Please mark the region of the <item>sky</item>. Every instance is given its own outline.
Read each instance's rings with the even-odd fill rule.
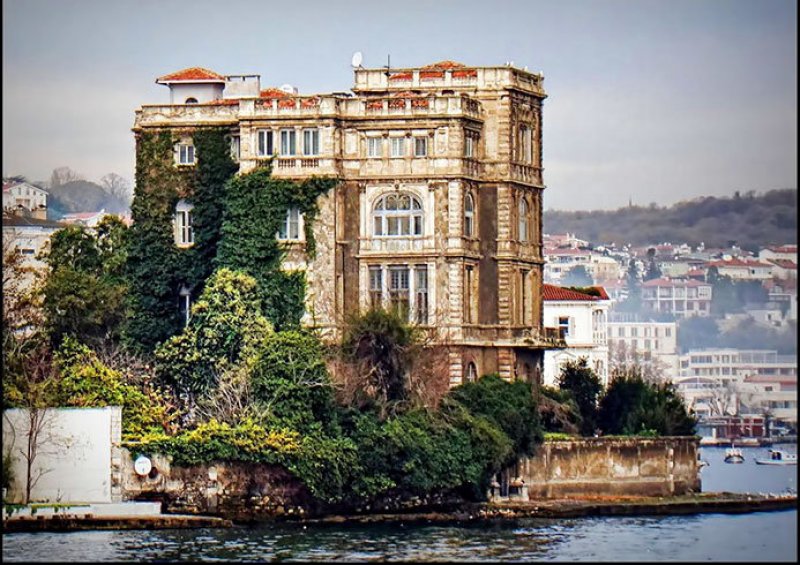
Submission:
[[[364,68],[382,67],[390,54],[392,67],[414,67],[450,58],[470,66],[514,65],[545,73],[543,148],[545,209],[575,210],[610,209],[628,205],[667,205],[701,196],[729,196],[738,191],[797,188],[797,4],[795,0],[339,0],[213,0],[3,0],[3,176],[21,174],[32,180],[47,180],[55,167],[68,166],[93,181],[112,171],[133,182],[135,163],[132,127],[135,109],[143,104],[169,103],[168,87],[155,84],[156,77],[194,65],[225,74],[261,74],[262,88],[290,83],[306,94],[349,90],[353,84],[351,55],[361,50]]]

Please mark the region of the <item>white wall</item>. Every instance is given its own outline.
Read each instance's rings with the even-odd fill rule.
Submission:
[[[580,301],[556,301],[546,300],[543,304],[543,326],[548,327],[559,327],[559,317],[570,317],[569,333],[565,338],[568,347],[563,350],[545,350],[543,383],[548,386],[554,386],[560,372],[560,366],[567,361],[574,361],[581,357],[587,357],[589,367],[596,371],[604,385],[608,382],[608,349],[606,338],[605,324],[596,334],[593,325],[593,313],[598,311],[603,313],[603,319],[607,324],[607,311],[608,307],[606,302]],[[599,361],[601,370],[597,370],[596,365]]]
[[[176,83],[170,85],[170,104],[184,104],[186,99],[192,97],[196,99],[199,103],[203,103],[222,98],[224,83],[198,83],[180,84]]]
[[[40,477],[32,490],[31,501],[52,502],[76,502],[99,503],[112,501],[112,441],[119,447],[121,431],[121,407],[106,407],[102,408],[49,408],[44,410],[42,431],[39,435],[38,454],[34,461],[32,477]],[[30,426],[28,409],[8,409],[3,412],[2,446],[4,455],[10,451],[14,461],[12,466],[14,479],[7,496],[7,501],[19,503],[24,502],[26,479],[26,460],[24,456],[28,444],[27,437]]]

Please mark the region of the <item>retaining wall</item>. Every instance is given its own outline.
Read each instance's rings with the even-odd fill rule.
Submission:
[[[516,467],[507,471],[507,476],[522,477],[531,498],[543,497],[623,495],[668,496],[700,491],[698,459],[699,437],[625,438],[606,438],[600,437],[558,441],[547,441],[539,447],[534,457],[522,459]]]

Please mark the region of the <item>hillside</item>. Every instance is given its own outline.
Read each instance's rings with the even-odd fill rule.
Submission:
[[[708,247],[722,247],[733,241],[742,248],[754,251],[766,244],[797,243],[797,189],[780,189],[758,194],[750,192],[744,195],[737,193],[731,198],[702,197],[689,201],[680,202],[668,207],[652,206],[648,207],[632,206],[609,211],[544,211],[543,232],[552,234],[569,232],[595,243],[608,243],[642,245],[660,242],[686,243],[695,246],[702,242]]]
[[[61,217],[64,213],[81,212],[96,212],[104,208],[106,212],[117,213],[128,210],[127,204],[118,198],[109,194],[104,188],[93,182],[82,180],[78,180],[65,183],[49,189],[48,208],[54,217]]]

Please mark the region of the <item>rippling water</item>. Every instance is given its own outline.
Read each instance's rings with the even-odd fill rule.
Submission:
[[[797,510],[745,514],[713,514],[667,517],[607,517],[549,520],[529,519],[514,522],[473,525],[415,525],[405,524],[308,526],[283,524],[216,530],[182,530],[9,534],[3,536],[3,561],[176,561],[217,560],[262,561],[266,560],[357,561],[409,560],[420,561],[545,561],[549,560],[570,561],[797,561]],[[754,465],[754,457],[766,455],[766,448],[742,448],[747,461],[741,465],[724,464],[724,448],[702,448],[700,457],[711,464],[702,470],[703,491],[756,492],[780,492],[788,488],[797,489],[797,466],[775,467]]]

